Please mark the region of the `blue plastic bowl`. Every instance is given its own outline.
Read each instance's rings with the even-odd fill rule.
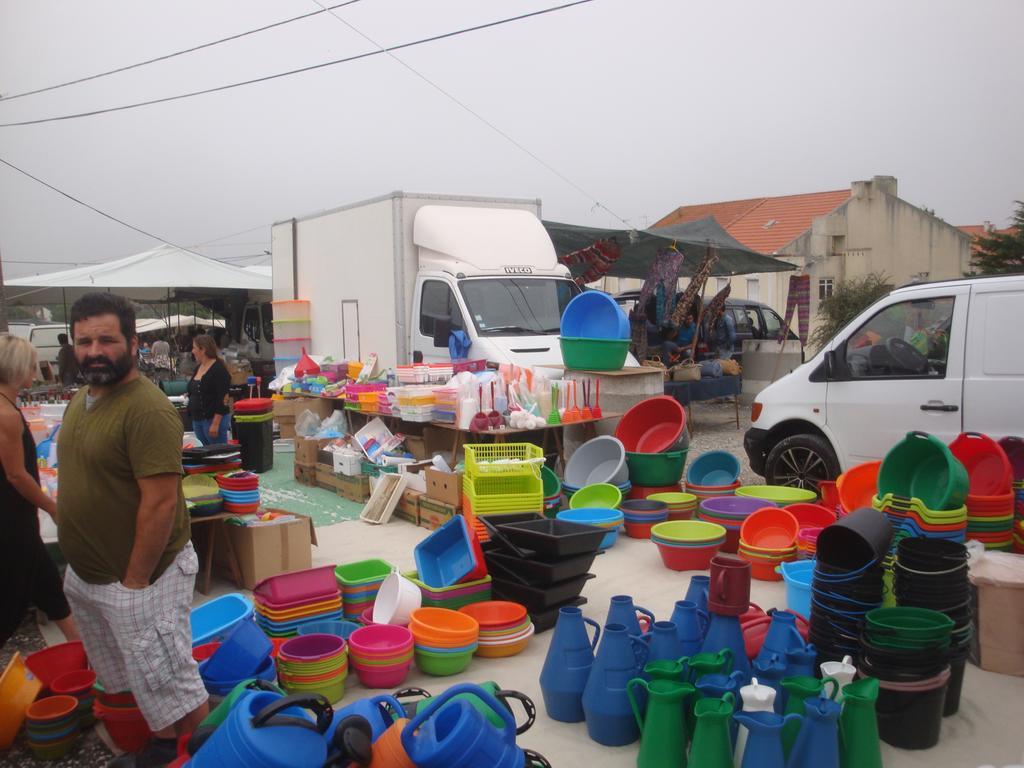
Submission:
[[[460,647],[448,648],[433,647],[416,643],[414,647],[415,650],[443,654],[460,654],[476,650],[478,643],[474,643]]]
[[[206,665],[206,676],[213,680],[242,679],[247,678],[261,668],[273,649],[272,643],[260,628],[251,620],[243,620],[236,625],[217,649],[208,659]]]
[[[609,531],[602,540],[600,545],[600,549],[611,549],[615,544],[619,534],[619,528],[616,528]]]
[[[339,621],[343,620],[343,611],[340,609],[329,613],[314,616],[303,619],[297,619],[286,622],[278,622],[272,621],[261,615],[257,615],[256,619],[257,623],[261,628],[280,633],[281,632],[296,631],[303,626],[316,622],[331,621]]]
[[[686,474],[686,480],[688,484],[703,486],[726,486],[736,482],[741,472],[740,461],[731,453],[716,450],[703,453],[692,462]]]
[[[471,544],[470,535],[463,516],[456,516],[435,531],[417,545],[414,550],[414,557],[420,581],[433,588],[449,587],[458,583],[476,568],[476,561]]]
[[[564,510],[556,514],[557,519],[581,524],[594,525],[604,525],[624,520],[624,515],[620,510],[601,508],[579,508],[577,509]]]
[[[253,603],[248,599],[239,593],[231,593],[213,599],[191,611],[190,618],[193,646],[214,641],[222,641],[237,623],[253,615]]]
[[[561,320],[561,335],[565,337],[599,339],[630,339],[630,329],[628,317],[613,297],[600,291],[585,291],[572,299],[566,307]]]
[[[347,640],[350,635],[357,629],[361,628],[361,625],[351,621],[345,620],[340,620],[336,621],[321,621],[313,622],[299,626],[297,630],[297,635],[316,634],[329,634],[339,636]]]
[[[233,680],[225,680],[208,678],[204,673],[209,659],[199,663],[199,671],[208,692],[220,696],[227,696],[241,681],[252,678],[273,681],[276,677],[276,667],[274,658],[269,656],[256,672],[245,677]]]

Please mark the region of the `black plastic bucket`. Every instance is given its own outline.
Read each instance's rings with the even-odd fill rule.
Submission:
[[[873,562],[882,560],[889,551],[893,534],[892,526],[885,516],[870,508],[863,508],[854,511],[822,530],[817,541],[817,559],[831,566],[851,570],[867,567]]]
[[[933,688],[921,691],[902,691],[886,688],[884,681],[880,688],[876,706],[879,735],[882,740],[897,748],[912,750],[928,749],[934,747],[939,740],[946,695],[949,682],[948,678]]]
[[[943,713],[943,717],[947,717],[958,713],[965,672],[967,657],[966,650],[956,658],[952,659],[950,663],[950,669],[951,673],[945,698]]]

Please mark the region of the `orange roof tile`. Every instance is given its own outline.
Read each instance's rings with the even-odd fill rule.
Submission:
[[[770,254],[785,246],[810,228],[813,219],[831,212],[851,198],[850,189],[834,191],[752,199],[680,207],[657,222],[655,227],[677,224],[712,216],[734,237],[748,247],[762,253]]]
[[[975,238],[986,235],[999,234],[1011,235],[1015,232],[1015,228],[1011,227],[1000,229],[995,228],[989,229],[987,225],[959,225],[957,228],[971,237],[972,241],[971,246],[972,253],[976,253],[979,250],[975,243]]]

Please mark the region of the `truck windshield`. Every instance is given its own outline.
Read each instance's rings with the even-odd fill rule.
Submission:
[[[578,286],[570,280],[549,278],[486,278],[462,280],[459,284],[466,306],[479,335],[485,336],[538,335],[558,334],[560,328],[561,315],[569,301],[580,292]]]

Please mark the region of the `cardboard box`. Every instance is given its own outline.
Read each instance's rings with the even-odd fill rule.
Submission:
[[[294,466],[294,476],[296,481],[302,485],[312,487],[316,486],[316,472],[315,467],[296,464]]]
[[[405,490],[394,513],[398,517],[419,526],[420,502],[424,494],[418,491],[412,490]]]
[[[418,462],[430,458],[427,452],[425,439],[420,436],[405,435],[405,447],[408,453],[412,455]]]
[[[462,503],[462,482],[463,474],[458,472],[454,473],[445,473],[432,468],[426,468],[427,496],[431,499],[451,506],[456,510],[461,509]]]
[[[277,423],[280,437],[283,439],[291,438],[292,439],[296,438],[295,425],[295,421],[294,417],[288,416],[281,416],[275,415],[274,420]]]
[[[419,525],[430,530],[435,530],[447,522],[453,517],[458,514],[458,509],[454,506],[425,497],[421,497],[419,505]]]
[[[296,415],[296,409],[299,399],[297,398],[288,398],[284,399],[273,399],[273,411],[275,419],[279,421],[282,418],[290,418],[293,422]]]
[[[426,493],[427,489],[425,469],[431,466],[430,462],[422,463],[405,464],[399,465],[399,473],[406,475],[407,481],[406,487],[410,490],[414,490],[424,494]]]
[[[351,501],[361,503],[369,499],[370,495],[370,486],[369,479],[366,475],[350,476],[333,473],[333,467],[317,464],[316,469],[316,484],[326,490],[330,490]]]
[[[295,464],[304,466],[313,467],[317,464],[317,454],[321,447],[331,441],[324,439],[319,440],[311,438],[295,437],[295,451],[294,458]]]
[[[297,402],[295,415],[297,419],[303,411],[312,411],[323,420],[328,418],[334,413],[334,399],[315,397],[300,397]]]
[[[251,364],[247,361],[240,362],[228,363],[227,365],[230,376],[230,384],[236,386],[245,385],[249,377],[253,375]]]
[[[287,513],[296,515],[296,520],[273,525],[246,527],[224,524],[225,529],[237,560],[244,588],[252,589],[260,580],[283,573],[308,569],[313,565],[311,547],[317,543],[313,522],[309,517],[295,513]]]

